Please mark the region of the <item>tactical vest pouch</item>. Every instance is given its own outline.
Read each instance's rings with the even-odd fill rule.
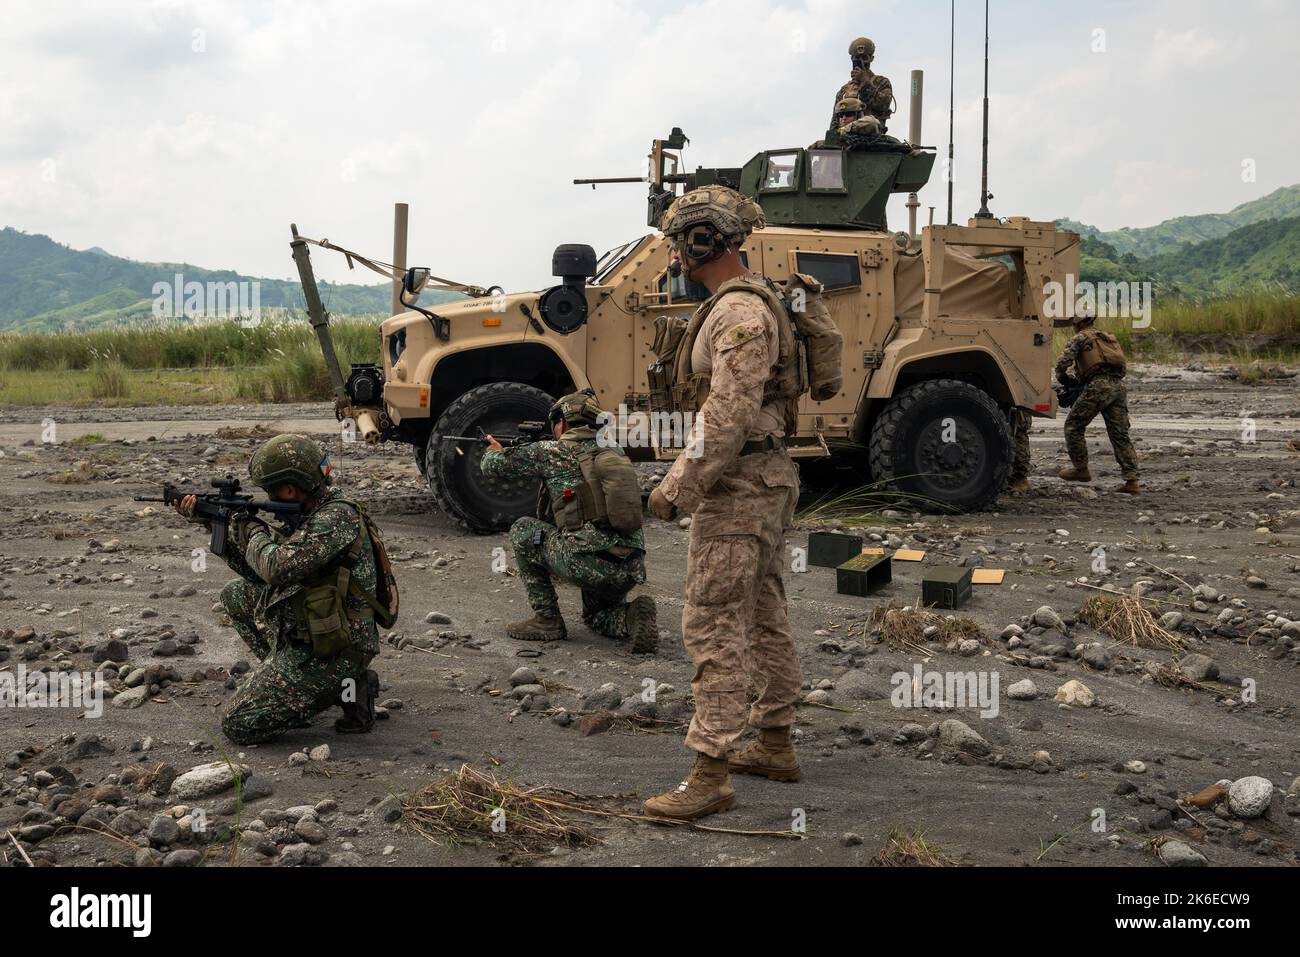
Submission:
[[[348,553],[352,562],[347,566],[349,574],[348,591],[365,601],[372,609],[376,623],[382,628],[392,628],[397,622],[400,609],[400,597],[391,561],[378,528],[364,509],[358,508],[363,521],[364,531],[369,537],[375,565],[377,594],[372,596],[361,589],[350,577],[351,570],[359,556],[359,546],[354,557],[351,548]]]
[[[306,637],[317,657],[334,657],[347,649],[351,641],[351,630],[344,603],[344,595],[336,584],[327,584],[305,589],[297,594],[298,620],[306,629]]]
[[[1100,330],[1092,329],[1085,333],[1086,341],[1079,354],[1078,363],[1081,379],[1088,381],[1105,367],[1112,371],[1122,375],[1126,372],[1126,360],[1118,341],[1114,336]]]
[[[803,342],[805,356],[801,365],[806,364],[807,388],[814,401],[824,401],[837,395],[842,387],[842,336],[832,317],[822,294],[824,286],[811,275],[793,273],[785,284],[785,300],[788,312]]]
[[[642,506],[639,487],[633,467],[627,457],[612,449],[604,449],[589,457],[590,467],[584,458],[583,470],[584,478],[590,474],[590,484],[599,496],[603,520],[613,530],[624,535],[636,532],[642,528]]]
[[[651,408],[656,411],[667,412],[672,410],[674,375],[674,366],[677,352],[687,328],[688,322],[676,316],[665,315],[655,318],[655,334],[652,344],[652,350],[657,360],[648,367],[647,374]]]

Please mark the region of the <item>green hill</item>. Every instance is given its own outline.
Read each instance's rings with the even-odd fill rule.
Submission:
[[[1130,254],[1142,258],[1165,254],[1184,246],[1221,238],[1237,229],[1267,220],[1283,219],[1300,216],[1300,184],[1281,188],[1261,198],[1241,204],[1227,213],[1184,216],[1171,219],[1150,227],[1127,227],[1113,231],[1105,232],[1087,224],[1066,218],[1056,221],[1061,227],[1101,241],[1112,247],[1119,256]]]
[[[232,271],[207,269],[187,264],[137,262],[109,254],[98,247],[78,252],[45,236],[0,228],[0,331],[52,331],[132,324],[152,320],[156,282],[173,283],[178,272],[186,283],[259,283],[259,304],[262,310],[303,309],[301,289],[297,282],[244,276]],[[335,315],[387,315],[390,308],[390,288],[387,284],[367,285],[319,283],[325,307]],[[431,305],[461,298],[453,293],[431,291],[422,294],[421,304]]]

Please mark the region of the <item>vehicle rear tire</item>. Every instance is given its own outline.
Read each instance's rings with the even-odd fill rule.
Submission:
[[[519,517],[534,513],[539,481],[530,479],[507,481],[486,478],[478,467],[486,448],[482,443],[443,441],[443,435],[474,436],[481,427],[485,433],[502,435],[514,433],[521,422],[545,420],[554,398],[540,389],[517,382],[496,382],[470,389],[451,403],[437,421],[425,450],[426,476],[435,501],[440,509],[472,532],[485,534],[506,529]]]
[[[905,496],[909,505],[925,512],[948,513],[980,510],[993,504],[1006,485],[1011,465],[1012,442],[1005,414],[987,393],[970,383],[949,378],[919,382],[900,391],[886,406],[873,425],[869,446],[872,475],[889,489]]]

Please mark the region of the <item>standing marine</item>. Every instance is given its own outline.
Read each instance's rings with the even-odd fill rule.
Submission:
[[[1103,417],[1112,448],[1124,481],[1116,490],[1137,495],[1141,489],[1136,451],[1129,435],[1130,426],[1125,382],[1126,360],[1118,340],[1111,334],[1095,328],[1092,315],[1076,315],[1072,322],[1075,334],[1067,343],[1055,366],[1056,377],[1063,385],[1082,384],[1084,388],[1072,405],[1064,426],[1066,448],[1072,464],[1058,473],[1064,481],[1091,482],[1085,431],[1089,423],[1099,414]]]
[[[259,662],[230,701],[222,716],[222,733],[239,745],[269,741],[289,729],[305,726],[313,716],[337,704],[344,710],[334,729],[341,733],[365,733],[372,729],[380,680],[369,664],[378,652],[377,616],[386,628],[396,621],[396,588],[378,532],[360,505],[333,487],[329,457],[316,442],[303,435],[279,434],[255,451],[249,463],[250,479],[275,501],[300,503],[303,517],[295,532],[285,536],[254,517],[240,514],[230,520],[225,561],[240,577],[224,586],[219,597],[238,634]],[[192,516],[195,500],[191,495],[176,504],[182,515]]]
[[[740,258],[741,247],[754,228],[764,225],[763,212],[753,200],[723,186],[706,186],[679,196],[664,214],[659,229],[672,241],[671,268],[712,293],[694,314],[679,344],[674,389],[677,407],[695,415],[687,448],[648,499],[652,513],[667,521],[679,511],[692,513],[682,628],[685,647],[695,667],[692,685],[696,706],[685,743],[697,755],[684,783],[643,803],[646,814],[691,820],[732,807],[736,798],[728,772],[755,773],[776,780],[798,780],[800,771],[791,736],[802,676],[787,613],[782,575],[784,530],[792,524],[800,479],[783,441],[795,424],[799,387],[787,388],[800,375],[784,302],[764,280],[751,274]],[[736,755],[731,752],[748,725],[759,732],[758,740]]]
[[[627,602],[627,593],[646,581],[641,495],[634,468],[623,450],[596,430],[603,414],[591,389],[561,397],[547,413],[554,439],[505,448],[491,436],[480,466],[486,476],[504,479],[541,479],[537,517],[521,517],[511,527],[510,540],[534,617],[507,625],[509,638],[531,641],[561,640],[568,637],[553,579],[558,579],[581,588],[583,621],[594,631],[616,640],[630,640],[633,653],[646,654],[656,651],[658,635],[654,598],[645,594]]]
[[[873,72],[871,68],[875,53],[875,44],[870,38],[860,37],[853,40],[848,48],[852,66],[850,80],[840,87],[835,96],[836,113],[838,113],[841,102],[847,99],[856,99],[861,102],[864,115],[874,117],[879,121],[879,132],[886,133],[886,124],[893,112],[893,94],[892,85],[888,78]],[[841,123],[833,115],[831,129],[837,128]]]

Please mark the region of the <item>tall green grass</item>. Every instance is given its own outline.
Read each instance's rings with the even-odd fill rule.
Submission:
[[[109,356],[117,356],[127,369],[242,368],[276,362],[279,357],[309,343],[319,356],[314,332],[306,319],[276,319],[245,327],[235,320],[198,323],[159,322],[137,327],[106,329],[77,332],[0,334],[0,371],[91,370]],[[345,361],[373,361],[378,354],[380,317],[352,317],[330,322],[336,348]]]

